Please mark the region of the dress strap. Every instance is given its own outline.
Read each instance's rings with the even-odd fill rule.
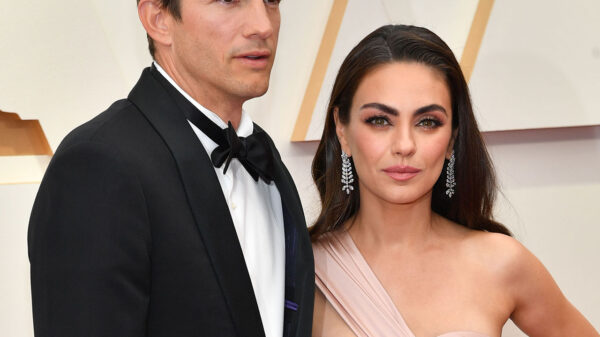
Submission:
[[[328,301],[354,333],[359,337],[391,336],[406,337],[415,337],[408,327],[389,296],[363,257],[347,232],[339,231],[326,234],[317,242],[313,246],[315,261],[316,284]]]

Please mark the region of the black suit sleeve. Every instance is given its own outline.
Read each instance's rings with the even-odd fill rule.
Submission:
[[[115,147],[93,142],[83,142],[60,149],[52,160],[38,192],[30,220],[28,239],[31,276],[34,328],[36,337],[105,336],[116,337],[145,336],[150,286],[150,230],[143,190],[133,168]]]

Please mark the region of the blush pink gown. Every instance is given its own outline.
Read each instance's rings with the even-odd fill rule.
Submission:
[[[361,254],[348,233],[344,231],[329,233],[313,245],[316,275],[316,285],[325,297],[327,304],[332,306],[350,330],[358,337],[378,337],[382,336],[415,337],[383,287]],[[490,337],[484,334],[468,331],[456,331],[443,334],[438,337]]]

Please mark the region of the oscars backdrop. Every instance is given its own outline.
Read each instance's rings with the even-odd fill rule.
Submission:
[[[580,0],[572,2],[537,0],[469,0],[451,1],[429,0],[410,1],[388,0],[334,0],[323,33],[322,40],[305,93],[292,137],[293,141],[316,140],[321,136],[326,107],[336,73],[345,56],[363,37],[380,25],[394,23],[412,24],[427,27],[444,39],[453,50],[469,81],[477,116],[484,131],[514,130],[594,125],[600,124],[600,114],[596,111],[600,103],[600,2],[596,0]]]

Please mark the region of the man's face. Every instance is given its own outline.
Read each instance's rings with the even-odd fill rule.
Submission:
[[[200,98],[236,100],[242,101],[263,95],[267,90],[277,44],[280,23],[279,0],[181,0],[181,20],[172,20],[170,56],[184,88],[191,90],[192,95]]]

